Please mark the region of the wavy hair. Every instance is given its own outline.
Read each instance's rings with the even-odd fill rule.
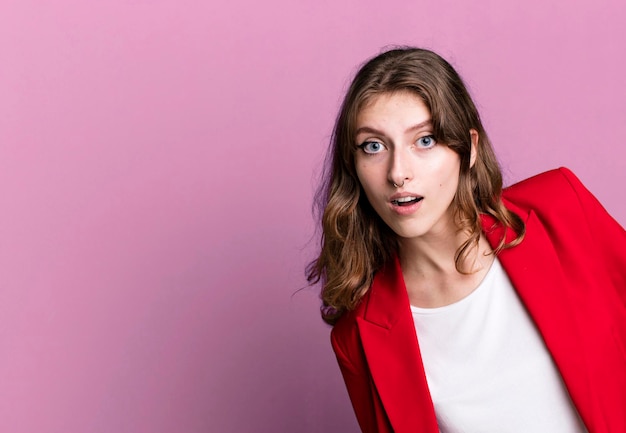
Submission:
[[[446,145],[460,156],[460,180],[453,202],[456,221],[460,229],[468,233],[468,239],[456,250],[455,263],[458,272],[467,273],[463,266],[468,255],[478,244],[481,232],[480,213],[489,214],[504,226],[512,229],[518,235],[508,243],[502,238],[494,253],[518,244],[524,236],[525,229],[523,221],[515,214],[506,209],[501,201],[502,175],[494,151],[481,122],[479,114],[460,76],[448,62],[432,51],[416,48],[400,48],[387,51],[367,61],[356,74],[345,96],[336,120],[321,182],[315,198],[316,211],[321,220],[321,248],[319,256],[307,266],[306,275],[310,284],[322,283],[321,296],[322,301],[321,312],[324,321],[333,325],[344,312],[354,309],[371,285],[374,274],[398,252],[397,236],[381,219],[369,204],[357,177],[355,166],[355,136],[357,115],[375,96],[402,91],[411,92],[421,98],[431,113],[433,130],[436,141]],[[477,153],[474,165],[470,167],[471,145],[470,129],[478,131]]]

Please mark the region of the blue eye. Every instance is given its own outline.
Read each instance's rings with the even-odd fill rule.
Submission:
[[[428,148],[433,147],[436,143],[435,139],[433,135],[429,135],[420,138],[417,141],[418,146],[422,148]]]
[[[382,143],[375,141],[366,141],[361,144],[358,147],[368,154],[375,154],[380,152],[384,149],[384,145]]]

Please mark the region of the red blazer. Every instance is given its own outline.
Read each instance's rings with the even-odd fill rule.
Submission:
[[[499,260],[539,330],[575,405],[590,433],[626,432],[626,232],[604,209],[569,170],[561,168],[533,177],[504,190],[503,199],[506,206],[526,222],[526,236],[520,244],[499,254]],[[438,426],[428,388],[406,290],[397,259],[377,273],[370,289],[355,310],[345,314],[332,330],[331,340],[362,432],[438,433]],[[504,232],[491,217],[483,217],[483,229],[491,245],[495,247]],[[509,240],[512,235],[510,229],[506,235]]]

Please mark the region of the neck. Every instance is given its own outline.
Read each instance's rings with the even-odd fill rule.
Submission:
[[[457,250],[470,236],[464,231],[448,231],[444,235],[417,239],[401,239],[399,254],[402,270],[410,300],[413,305],[425,307],[435,307],[449,304],[463,298],[479,285],[493,261],[493,255],[489,254],[492,250],[482,233],[477,244],[470,246],[469,252],[459,267],[462,272],[458,271],[455,259]]]
[[[427,272],[447,273],[456,270],[455,259],[456,252],[469,237],[466,232],[455,230],[447,230],[446,232],[436,235],[431,235],[417,239],[399,239],[399,253],[403,269],[416,271]],[[471,260],[470,263],[463,263],[463,269],[471,271],[472,265]],[[471,258],[473,254],[468,255]]]

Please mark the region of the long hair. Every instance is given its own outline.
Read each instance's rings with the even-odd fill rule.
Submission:
[[[322,317],[328,324],[334,324],[345,311],[354,309],[369,288],[375,273],[399,251],[397,237],[375,212],[367,200],[356,175],[355,162],[355,135],[357,116],[362,108],[376,96],[407,90],[422,99],[431,113],[434,136],[437,142],[446,145],[460,156],[459,184],[453,202],[457,227],[470,235],[455,253],[455,265],[459,272],[467,273],[463,266],[468,255],[478,243],[481,232],[480,213],[489,214],[506,227],[512,228],[517,235],[510,243],[501,240],[494,253],[519,243],[524,235],[524,223],[519,217],[505,208],[501,200],[502,176],[494,151],[481,122],[479,114],[460,76],[447,61],[432,51],[415,48],[401,48],[385,52],[366,62],[356,74],[342,103],[334,128],[322,180],[315,198],[318,215],[321,219],[321,250],[319,256],[308,265],[306,273],[310,285],[321,281]],[[471,146],[470,129],[478,131],[477,155],[474,165],[470,167]]]

